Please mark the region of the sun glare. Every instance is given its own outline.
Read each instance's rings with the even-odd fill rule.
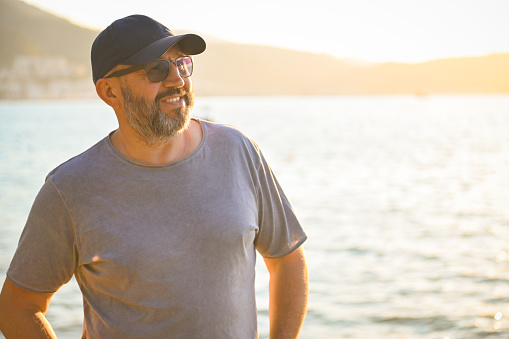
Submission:
[[[502,0],[443,1],[367,0],[354,1],[338,0],[317,0],[310,2],[282,0],[277,2],[266,0],[261,0],[255,3],[243,3],[231,0],[219,0],[212,3],[204,0],[192,2],[188,15],[175,15],[175,5],[162,0],[145,0],[141,6],[139,2],[114,0],[106,2],[98,0],[77,1],[53,0],[24,0],[29,3],[66,18],[80,25],[101,29],[119,17],[135,13],[143,13],[166,23],[173,29],[184,29],[236,42],[267,45],[331,54],[338,57],[359,59],[369,61],[385,61],[418,62],[437,58],[482,55],[498,52],[509,52],[509,40],[504,36],[509,29],[509,22],[505,16],[509,9],[509,2]],[[103,8],[98,13],[95,8]]]

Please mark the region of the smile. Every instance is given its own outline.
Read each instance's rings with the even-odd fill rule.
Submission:
[[[163,102],[169,103],[176,102],[180,101],[181,97],[174,97],[176,98],[171,98],[163,100]]]

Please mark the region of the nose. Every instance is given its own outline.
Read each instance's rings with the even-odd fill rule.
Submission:
[[[164,87],[183,87],[185,82],[183,78],[181,77],[179,72],[174,62],[170,62],[170,69],[169,73],[167,77],[163,82]]]

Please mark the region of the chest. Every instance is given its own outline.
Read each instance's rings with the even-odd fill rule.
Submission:
[[[152,267],[156,270],[163,266],[172,267],[173,263],[181,263],[183,259],[192,257],[204,264],[212,258],[222,257],[226,260],[235,260],[239,253],[250,251],[254,252],[254,240],[258,230],[258,222],[256,194],[248,177],[226,175],[209,177],[188,174],[177,176],[158,176],[126,180],[98,185],[88,192],[77,209],[79,218],[76,222],[76,242],[80,256],[78,264],[99,267],[110,266],[120,270],[124,267]]]

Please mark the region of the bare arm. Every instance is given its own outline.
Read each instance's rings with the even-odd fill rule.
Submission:
[[[289,255],[279,258],[264,258],[267,267],[270,275],[269,292],[269,303],[270,339],[294,339],[298,338],[306,313],[308,294],[308,276],[307,267],[302,246]]]
[[[20,339],[28,338],[33,339],[40,339],[57,338],[51,326],[45,317],[53,293],[46,294],[30,292],[16,286],[6,279],[4,283],[0,297],[0,329],[7,339],[15,338]]]

